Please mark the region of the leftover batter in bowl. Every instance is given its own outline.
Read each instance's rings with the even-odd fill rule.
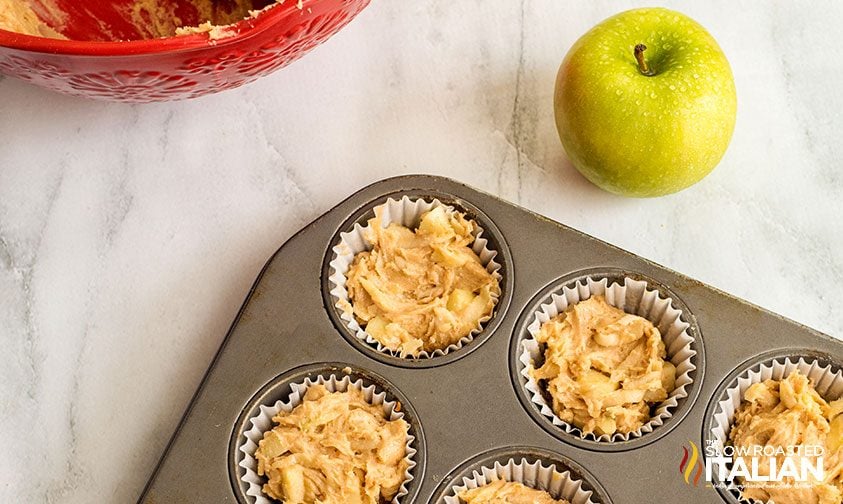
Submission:
[[[349,387],[346,392],[330,392],[321,384],[309,386],[300,404],[288,412],[282,411],[272,418],[277,426],[265,433],[255,453],[258,474],[268,479],[262,490],[267,496],[289,504],[345,504],[349,503],[374,504],[391,501],[398,493],[408,467],[405,450],[409,426],[403,419],[386,420],[382,407],[367,403],[361,390]]]
[[[366,333],[386,348],[405,356],[415,356],[424,351],[429,352],[457,343],[491,317],[501,291],[497,276],[490,273],[470,246],[475,239],[476,223],[451,207],[439,205],[424,213],[417,228],[413,229],[392,222],[386,229],[380,225],[381,215],[376,208],[376,217],[369,221],[369,238],[372,249],[357,254],[348,270],[346,285],[353,314]]]
[[[651,417],[651,409],[655,404],[665,400],[673,390],[676,378],[676,368],[666,357],[665,345],[658,329],[645,318],[627,313],[607,303],[603,295],[597,295],[568,306],[566,310],[542,325],[535,339],[539,344],[544,345],[544,362],[539,368],[530,370],[531,377],[544,386],[551,399],[554,413],[562,420],[578,427],[584,432],[605,435],[638,431]]]
[[[39,17],[28,2],[21,0],[0,0],[0,29],[29,35],[61,39],[65,37],[56,31],[43,21]]]
[[[819,395],[810,381],[805,375],[796,370],[781,380],[768,379],[751,385],[745,391],[742,404],[735,413],[734,422],[729,434],[729,441],[736,449],[745,450],[777,449],[791,450],[795,447],[820,447],[823,454],[824,479],[798,482],[793,478],[784,476],[781,482],[746,482],[741,497],[765,502],[773,501],[777,504],[840,504],[843,500],[843,398],[829,403]],[[758,476],[770,476],[771,461],[776,468],[782,469],[787,455],[770,451],[770,456],[760,454],[749,458],[758,460]],[[805,452],[800,455],[809,456],[812,465],[816,464],[816,458]]]
[[[112,22],[116,19],[130,27],[135,34],[129,39],[148,39],[208,32],[211,38],[222,38],[235,34],[226,29],[232,24],[257,14],[266,7],[280,3],[269,0],[228,0],[224,2],[212,0],[126,0],[104,3],[92,9],[84,5],[74,5],[58,0],[0,0],[0,29],[28,35],[62,39],[69,38],[60,33],[68,28],[67,18],[83,15],[102,27],[102,35],[106,35],[109,40],[125,40],[126,31],[118,28],[118,33],[112,33]]]
[[[464,491],[459,494],[460,500],[466,504],[569,504],[567,500],[555,500],[549,493],[529,487],[518,482],[510,482],[498,480],[486,485]]]

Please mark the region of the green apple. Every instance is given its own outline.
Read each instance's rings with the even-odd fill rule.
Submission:
[[[651,197],[677,192],[699,181],[713,169],[724,155],[733,133],[736,115],[736,91],[729,63],[713,37],[699,24],[683,14],[663,8],[644,8],[623,12],[603,21],[580,38],[568,52],[558,72],[554,101],[556,123],[563,146],[575,167],[594,184],[608,191],[626,196]]]

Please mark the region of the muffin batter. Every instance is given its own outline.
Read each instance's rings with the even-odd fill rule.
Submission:
[[[570,306],[562,313],[542,325],[535,339],[545,345],[543,366],[530,370],[530,375],[544,387],[552,399],[553,410],[559,418],[580,428],[583,432],[610,435],[616,432],[627,433],[637,430],[650,419],[651,406],[666,399],[674,387],[676,368],[666,359],[665,347],[658,329],[646,319],[625,312],[608,304],[602,295],[593,297]]]
[[[448,347],[467,335],[492,314],[500,292],[498,279],[486,270],[480,259],[469,246],[474,240],[475,223],[453,208],[440,206],[424,214],[416,231],[394,223],[383,229],[379,215],[369,221],[371,250],[357,254],[347,274],[347,287],[354,315],[367,333],[387,348],[406,356]]]
[[[315,385],[308,388],[302,403],[289,412],[281,412],[272,419],[278,424],[264,435],[255,454],[258,464],[258,475],[267,477],[268,481],[263,487],[263,492],[268,496],[288,504],[349,504],[376,504],[393,499],[404,480],[408,464],[405,459],[406,443],[409,426],[403,419],[386,420],[382,407],[366,403],[361,391],[351,388],[346,392],[329,393],[323,385]]]
[[[766,446],[786,448],[796,446],[824,446],[824,481],[811,481],[812,486],[785,476],[781,482],[743,482],[749,484],[743,491],[743,498],[754,499],[764,502],[773,500],[777,504],[840,504],[843,500],[843,413],[843,399],[828,403],[818,394],[806,376],[795,370],[782,381],[769,380],[751,385],[745,392],[742,404],[737,411],[730,434],[730,442],[737,448],[750,448],[756,446]],[[743,457],[748,465],[753,457],[758,459],[759,475],[769,475],[771,456]],[[780,469],[785,458],[782,453],[776,456],[775,466]]]
[[[0,29],[28,35],[62,39],[66,38],[56,31],[41,20],[33,9],[29,2],[22,0],[0,0]]]
[[[99,23],[102,32],[97,40],[148,39],[207,32],[212,40],[237,34],[229,29],[230,25],[251,16],[256,16],[260,11],[285,0],[229,0],[225,1],[209,0],[135,0],[131,2],[121,2],[99,7],[96,12],[88,10],[73,13],[77,16],[85,15]],[[22,34],[62,39],[67,38],[56,30],[65,31],[64,21],[69,15],[57,7],[53,0],[0,0],[0,28]],[[121,18],[133,32],[130,37],[125,30],[119,32],[123,36],[112,34],[110,19]],[[185,21],[177,12],[188,13]],[[300,10],[304,7],[300,0],[295,4]],[[192,21],[198,21],[192,26],[184,26]],[[106,18],[104,12],[112,16]]]
[[[131,14],[134,25],[148,38],[165,37],[176,35],[186,35],[194,33],[208,33],[214,38],[222,38],[237,34],[226,29],[226,27],[250,16],[256,2],[252,0],[232,0],[228,2],[221,2],[210,0],[189,0],[180,2],[191,4],[196,10],[200,23],[196,26],[184,26],[184,22],[177,16],[173,9],[179,2],[156,0],[135,0]]]
[[[467,504],[568,504],[567,500],[556,500],[547,492],[531,488],[517,482],[507,482],[500,479],[489,484],[473,489],[464,491],[459,494],[460,500]]]

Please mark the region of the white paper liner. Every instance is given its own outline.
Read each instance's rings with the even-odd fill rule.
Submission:
[[[518,460],[511,458],[504,465],[497,461],[491,466],[483,466],[473,471],[472,477],[465,477],[454,485],[444,500],[446,504],[460,504],[464,502],[458,497],[460,492],[486,485],[498,480],[521,483],[528,487],[548,492],[555,499],[564,499],[573,504],[600,504],[592,499],[593,491],[584,489],[582,480],[576,478],[567,470],[563,472],[558,471],[555,465],[546,466],[538,461],[530,463],[524,458]]]
[[[752,385],[769,379],[782,380],[797,370],[809,378],[818,393],[827,400],[834,400],[843,396],[843,370],[835,371],[831,365],[822,365],[815,358],[807,357],[779,357],[752,366],[741,373],[726,390],[715,408],[714,419],[715,423],[710,432],[710,438],[714,443],[715,450],[722,450],[728,440],[735,414],[740,405],[747,389]],[[734,482],[727,484],[726,488],[736,495],[740,492],[738,487]],[[753,499],[742,499],[741,502],[758,503],[763,502]]]
[[[519,360],[521,376],[526,379],[525,388],[543,416],[547,417],[552,423],[569,434],[593,441],[606,442],[627,441],[651,432],[670,418],[680,399],[688,396],[687,388],[693,381],[691,374],[696,368],[692,360],[696,353],[693,347],[694,339],[689,333],[690,324],[681,319],[682,312],[674,306],[672,299],[660,297],[658,290],[650,289],[645,281],[625,277],[623,284],[615,283],[609,284],[609,280],[597,274],[577,283],[572,287],[566,286],[550,295],[535,313],[527,329],[529,334],[521,343]],[[675,387],[666,400],[659,404],[650,420],[634,432],[598,436],[593,433],[584,434],[579,428],[560,419],[553,411],[552,404],[545,399],[540,384],[530,376],[530,369],[542,359],[542,348],[535,338],[543,324],[564,311],[568,306],[590,298],[595,295],[604,295],[608,304],[651,321],[659,330],[665,345],[668,360],[676,367]]]
[[[391,421],[403,418],[404,414],[400,411],[400,405],[394,401],[387,401],[385,391],[378,391],[375,385],[364,386],[362,379],[354,381],[347,375],[338,380],[334,374],[318,375],[315,379],[307,378],[303,382],[291,384],[292,391],[286,401],[280,400],[272,405],[260,405],[258,414],[250,419],[252,427],[244,432],[240,439],[239,453],[242,458],[237,465],[246,471],[240,479],[248,485],[246,495],[252,498],[250,502],[257,504],[277,504],[275,500],[267,497],[261,489],[266,479],[257,475],[257,463],[255,453],[265,433],[273,428],[272,418],[281,411],[289,412],[301,403],[308,388],[316,384],[324,385],[329,392],[346,392],[350,387],[362,391],[366,401],[373,405],[382,405],[385,417]],[[416,438],[408,431],[405,460],[408,464],[404,481],[395,497],[389,502],[398,504],[408,492],[407,486],[414,478],[412,471],[416,464],[415,457],[417,450],[411,446]]]
[[[335,305],[347,327],[357,338],[385,354],[400,357],[399,353],[385,347],[362,328],[354,316],[352,306],[346,286],[347,279],[346,275],[357,253],[371,250],[373,246],[370,236],[371,232],[368,222],[365,226],[357,223],[351,231],[340,233],[340,243],[332,248],[334,255],[330,263],[332,270],[329,280],[332,286],[330,292],[335,300]],[[377,210],[383,209],[381,216],[381,225],[385,228],[393,222],[414,230],[419,225],[422,214],[440,206],[451,207],[438,200],[412,199],[407,195],[398,200],[390,198],[383,204],[373,207]],[[490,249],[488,240],[482,236],[484,231],[475,219],[476,228],[474,233],[475,239],[471,246],[483,265],[500,283],[502,279],[500,273],[501,265],[495,261],[498,252]],[[420,359],[445,355],[464,346],[473,340],[483,329],[483,325],[493,317],[499,300],[495,297],[495,305],[491,315],[480,319],[476,328],[457,342],[443,349],[438,349],[432,352],[422,351],[417,355],[405,357]]]

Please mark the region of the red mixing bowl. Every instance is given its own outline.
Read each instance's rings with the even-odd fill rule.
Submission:
[[[136,26],[126,16],[126,6],[138,0],[51,0],[60,11],[64,22],[58,30],[71,41],[18,34],[0,29],[0,72],[55,91],[90,98],[128,102],[150,102],[192,98],[240,86],[272,72],[296,60],[342,28],[367,6],[370,0],[285,0],[262,11],[255,16],[232,24],[228,36],[214,40],[206,33],[144,39]],[[184,25],[198,24],[201,19],[191,0],[158,0],[159,5],[170,4]],[[273,3],[259,0],[252,4],[256,10]],[[207,0],[215,4],[226,0]]]

